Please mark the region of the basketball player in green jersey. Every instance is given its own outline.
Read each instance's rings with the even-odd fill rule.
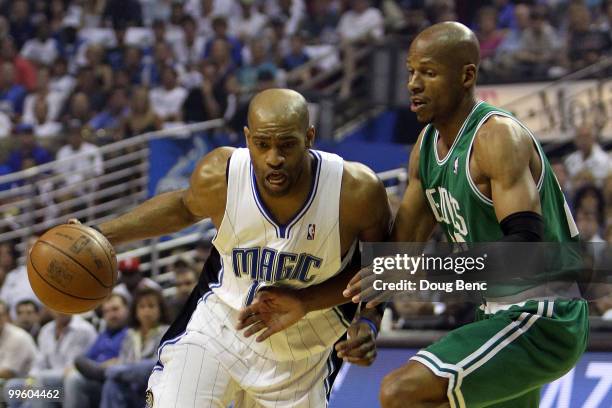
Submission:
[[[441,225],[449,240],[456,242],[538,242],[571,242],[578,239],[578,233],[557,181],[541,148],[529,130],[511,115],[488,104],[476,100],[474,94],[479,62],[479,44],[473,32],[459,23],[441,23],[426,29],[411,44],[407,61],[412,108],[420,122],[427,124],[412,151],[409,163],[409,183],[395,222],[393,236],[395,241],[412,242],[427,241],[436,223]],[[406,407],[502,407],[515,408],[538,407],[540,387],[562,376],[574,366],[586,347],[588,327],[587,304],[582,300],[572,300],[579,292],[546,297],[537,285],[510,297],[487,298],[478,311],[476,322],[460,327],[429,347],[419,352],[405,365],[386,376],[382,382],[380,398],[383,408]],[[345,295],[360,301],[359,275],[350,282]]]

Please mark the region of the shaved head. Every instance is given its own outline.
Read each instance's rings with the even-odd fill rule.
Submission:
[[[249,106],[248,115],[248,123],[249,127],[254,127],[258,124],[271,123],[282,123],[287,124],[292,123],[298,126],[306,132],[309,124],[309,117],[307,103],[304,97],[298,92],[288,89],[269,89],[261,92],[254,96]]]
[[[443,22],[429,27],[420,33],[413,42],[411,48],[419,48],[428,53],[432,58],[444,63],[460,68],[468,64],[472,64],[478,67],[480,60],[480,50],[479,43],[474,33],[467,27],[461,23],[453,22]]]

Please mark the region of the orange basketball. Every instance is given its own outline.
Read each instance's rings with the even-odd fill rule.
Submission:
[[[64,224],[53,228],[40,237],[33,246],[29,255],[27,266],[29,280],[33,290],[40,300],[48,307],[58,312],[72,314],[80,313],[94,309],[110,294],[117,280],[117,263],[114,249],[105,237],[96,230],[82,225]]]

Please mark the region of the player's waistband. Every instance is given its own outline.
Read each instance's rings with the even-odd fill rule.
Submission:
[[[576,299],[581,297],[578,285],[574,282],[552,282],[539,285],[521,292],[517,294],[509,296],[484,299],[483,303],[480,308],[487,314],[494,314],[500,311],[507,310],[514,306],[523,306],[529,301],[550,301]]]

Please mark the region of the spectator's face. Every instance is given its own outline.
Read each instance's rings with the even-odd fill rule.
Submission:
[[[230,51],[229,46],[226,41],[220,40],[215,40],[212,46],[211,52],[211,56],[212,60],[216,62],[223,63],[229,59]]]
[[[8,311],[5,305],[4,304],[0,304],[0,332],[1,334],[5,325],[9,320],[9,316]]]
[[[148,112],[149,102],[149,98],[147,90],[143,88],[139,88],[133,92],[132,99],[131,108],[132,112],[141,114]]]
[[[362,13],[368,9],[369,5],[369,4],[368,0],[353,0],[351,4],[354,11],[358,13]]]
[[[78,150],[82,144],[83,141],[82,132],[80,128],[76,128],[74,129],[70,129],[69,134],[68,142],[73,149]]]
[[[159,324],[161,314],[159,305],[158,301],[156,297],[152,295],[141,297],[136,307],[136,315],[139,322],[142,326],[149,327],[154,327]]]
[[[127,105],[127,96],[125,90],[117,90],[114,91],[110,100],[109,104],[111,111],[116,112],[121,112]]]
[[[589,193],[585,195],[584,195],[580,203],[580,208],[577,210],[581,211],[579,210],[585,211],[591,213],[597,213],[598,207],[598,196],[593,193]]]
[[[48,39],[49,35],[49,27],[47,23],[45,22],[46,23],[41,23],[37,31],[37,35],[38,39],[42,41],[46,41]]]
[[[38,70],[37,75],[37,90],[40,91],[46,91],[48,88],[50,79],[49,70],[45,68],[42,68]]]
[[[155,48],[155,60],[159,63],[165,64],[166,63],[170,61],[172,57],[172,53],[169,47],[166,43],[158,43]]]
[[[157,22],[153,26],[153,31],[156,42],[165,41],[165,25],[162,23]]]
[[[181,299],[187,299],[196,285],[197,281],[195,273],[191,270],[188,270],[181,273],[176,274],[176,282],[177,296]]]
[[[77,79],[78,84],[78,88],[79,87],[84,90],[93,90],[95,87],[95,76],[93,70],[89,69],[84,69],[79,72]]]
[[[203,16],[208,15],[211,13],[212,13],[214,5],[214,0],[202,0],[201,3],[201,12]]]
[[[139,66],[141,58],[141,56],[140,52],[138,48],[132,47],[128,47],[125,51],[125,62],[126,66],[131,67],[135,67]]]
[[[224,21],[218,21],[213,25],[213,30],[216,36],[219,37],[226,37],[227,29],[227,23]]]
[[[17,325],[27,331],[31,330],[34,326],[40,322],[40,317],[34,305],[29,303],[25,303],[18,306],[16,310],[17,319],[16,322]]]
[[[0,87],[7,88],[11,88],[14,84],[15,70],[12,63],[7,62],[2,65],[2,72],[0,78]]]
[[[15,20],[21,20],[26,19],[29,13],[29,9],[27,1],[23,0],[18,0],[13,3],[13,6],[12,15]]]
[[[72,315],[60,313],[50,310],[50,313],[52,317],[55,321],[58,326],[66,326],[70,323],[72,316]]]
[[[487,34],[487,33],[491,33],[495,30],[496,26],[496,18],[495,14],[491,13],[483,13],[480,17],[479,22],[480,22],[479,26],[481,32]]]
[[[121,275],[121,282],[125,283],[126,286],[131,293],[135,291],[138,285],[143,278],[142,273],[138,270],[124,270],[120,271]]]
[[[125,326],[126,324],[129,312],[127,305],[124,302],[119,296],[113,296],[102,305],[102,315],[108,329],[112,330],[116,330],[121,328]]]
[[[0,268],[6,272],[10,272],[14,268],[16,261],[13,257],[12,245],[9,243],[5,243],[0,245]]]
[[[16,55],[16,51],[14,43],[11,39],[7,38],[6,38],[1,41],[2,47],[1,52],[2,58],[8,61],[12,61]]]
[[[587,7],[583,5],[579,4],[572,4],[569,8],[569,25],[571,30],[580,32],[588,30],[590,23],[590,13]]]
[[[165,69],[163,73],[162,79],[162,83],[165,88],[169,90],[175,88],[176,86],[176,75],[172,69]]]
[[[291,49],[292,53],[297,54],[301,54],[303,49],[303,42],[301,38],[297,36],[295,36],[291,38]]]
[[[183,26],[184,34],[185,32],[185,37],[189,39],[194,39],[196,35],[197,29],[196,31],[196,26],[194,22],[190,20],[187,20]]]
[[[43,124],[47,122],[48,109],[46,100],[42,97],[37,97],[34,104],[34,113],[35,117],[39,124]]]
[[[22,150],[30,152],[36,145],[36,142],[34,134],[30,131],[26,131],[28,132],[19,135],[21,147]]]
[[[574,142],[577,149],[587,155],[590,154],[592,148],[595,143],[595,138],[591,126],[587,125],[583,125],[577,129]]]
[[[596,214],[593,212],[582,211],[578,211],[576,222],[579,231],[583,240],[588,241],[596,235],[598,231],[598,226]]]
[[[516,5],[514,11],[516,23],[519,29],[522,30],[526,29],[530,23],[530,11],[529,6],[522,4],[518,4],[520,5]]]
[[[74,118],[87,119],[90,112],[89,99],[86,94],[81,92],[77,94],[73,97],[70,110]]]
[[[252,57],[254,63],[259,63],[263,62],[266,58],[266,51],[264,46],[262,42],[258,41],[254,41],[251,45],[251,49]]]

